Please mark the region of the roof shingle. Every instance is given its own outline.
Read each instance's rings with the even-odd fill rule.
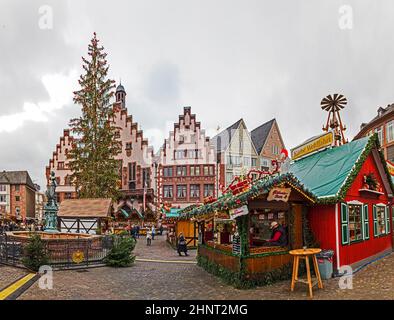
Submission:
[[[59,217],[82,217],[86,218],[99,217],[109,217],[111,213],[111,208],[112,200],[104,198],[99,198],[97,199],[66,199],[61,202],[58,214]]]

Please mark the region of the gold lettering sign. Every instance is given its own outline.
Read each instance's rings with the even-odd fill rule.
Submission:
[[[394,166],[390,161],[386,161],[388,170],[390,174],[390,175],[394,176]]]
[[[334,143],[334,136],[333,132],[329,132],[314,138],[314,139],[303,144],[291,150],[291,154],[292,160],[295,160],[316,151],[332,146]]]
[[[277,187],[270,190],[269,195],[268,193],[267,201],[280,201],[287,202],[289,198],[291,192],[291,188],[281,188]]]

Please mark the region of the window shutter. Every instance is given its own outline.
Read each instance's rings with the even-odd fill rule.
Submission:
[[[366,205],[363,205],[363,230],[364,240],[366,240],[370,238],[369,223],[369,219],[368,204],[364,204]]]
[[[373,227],[374,231],[374,237],[376,237],[378,232],[378,227],[377,214],[376,205],[373,205],[373,221],[374,229]]]
[[[385,210],[386,226],[386,234],[390,234],[391,233],[390,222],[390,215],[389,206],[386,206]]]
[[[349,244],[349,234],[348,215],[348,207],[346,203],[341,203],[341,228],[342,242],[343,246],[345,244]]]

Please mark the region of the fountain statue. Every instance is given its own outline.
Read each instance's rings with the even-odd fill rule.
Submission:
[[[45,220],[45,224],[44,231],[46,232],[50,232],[54,233],[59,232],[57,228],[58,223],[57,221],[57,217],[58,207],[56,199],[56,189],[57,185],[55,175],[55,174],[52,170],[50,177],[50,182],[46,192],[47,202],[44,207]]]

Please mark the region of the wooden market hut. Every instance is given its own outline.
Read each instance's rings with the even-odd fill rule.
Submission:
[[[266,283],[277,278],[291,277],[291,257],[289,253],[289,249],[296,249],[311,244],[304,242],[309,238],[304,230],[306,214],[309,206],[314,204],[315,198],[290,172],[276,177],[266,177],[254,182],[249,189],[237,194],[225,194],[214,202],[197,207],[186,208],[182,210],[180,219],[195,221],[198,227],[198,262],[200,266],[215,274],[226,278],[235,285],[241,287]],[[278,221],[288,230],[288,245],[284,247],[268,246],[262,240],[271,238],[269,226],[272,221]]]
[[[99,198],[97,199],[66,199],[61,202],[58,213],[58,225],[61,232],[96,234],[97,230],[101,230],[108,227],[108,222],[111,216],[112,208],[112,199]]]
[[[308,219],[314,234],[323,249],[331,249],[335,251],[334,260],[335,269],[340,273],[340,266],[350,265],[354,269],[391,252],[393,247],[392,227],[393,211],[393,184],[383,155],[380,151],[378,136],[374,135],[309,155],[296,161],[291,165],[290,169],[303,185],[317,197],[317,204],[310,208]]]
[[[181,220],[177,218],[179,218],[181,209],[177,208],[171,208],[170,211],[164,213],[164,218],[163,222],[167,227],[167,240],[172,247],[177,247],[178,243],[179,234],[183,232],[188,248],[191,249],[197,248],[198,240],[198,225],[196,221],[183,219]]]

